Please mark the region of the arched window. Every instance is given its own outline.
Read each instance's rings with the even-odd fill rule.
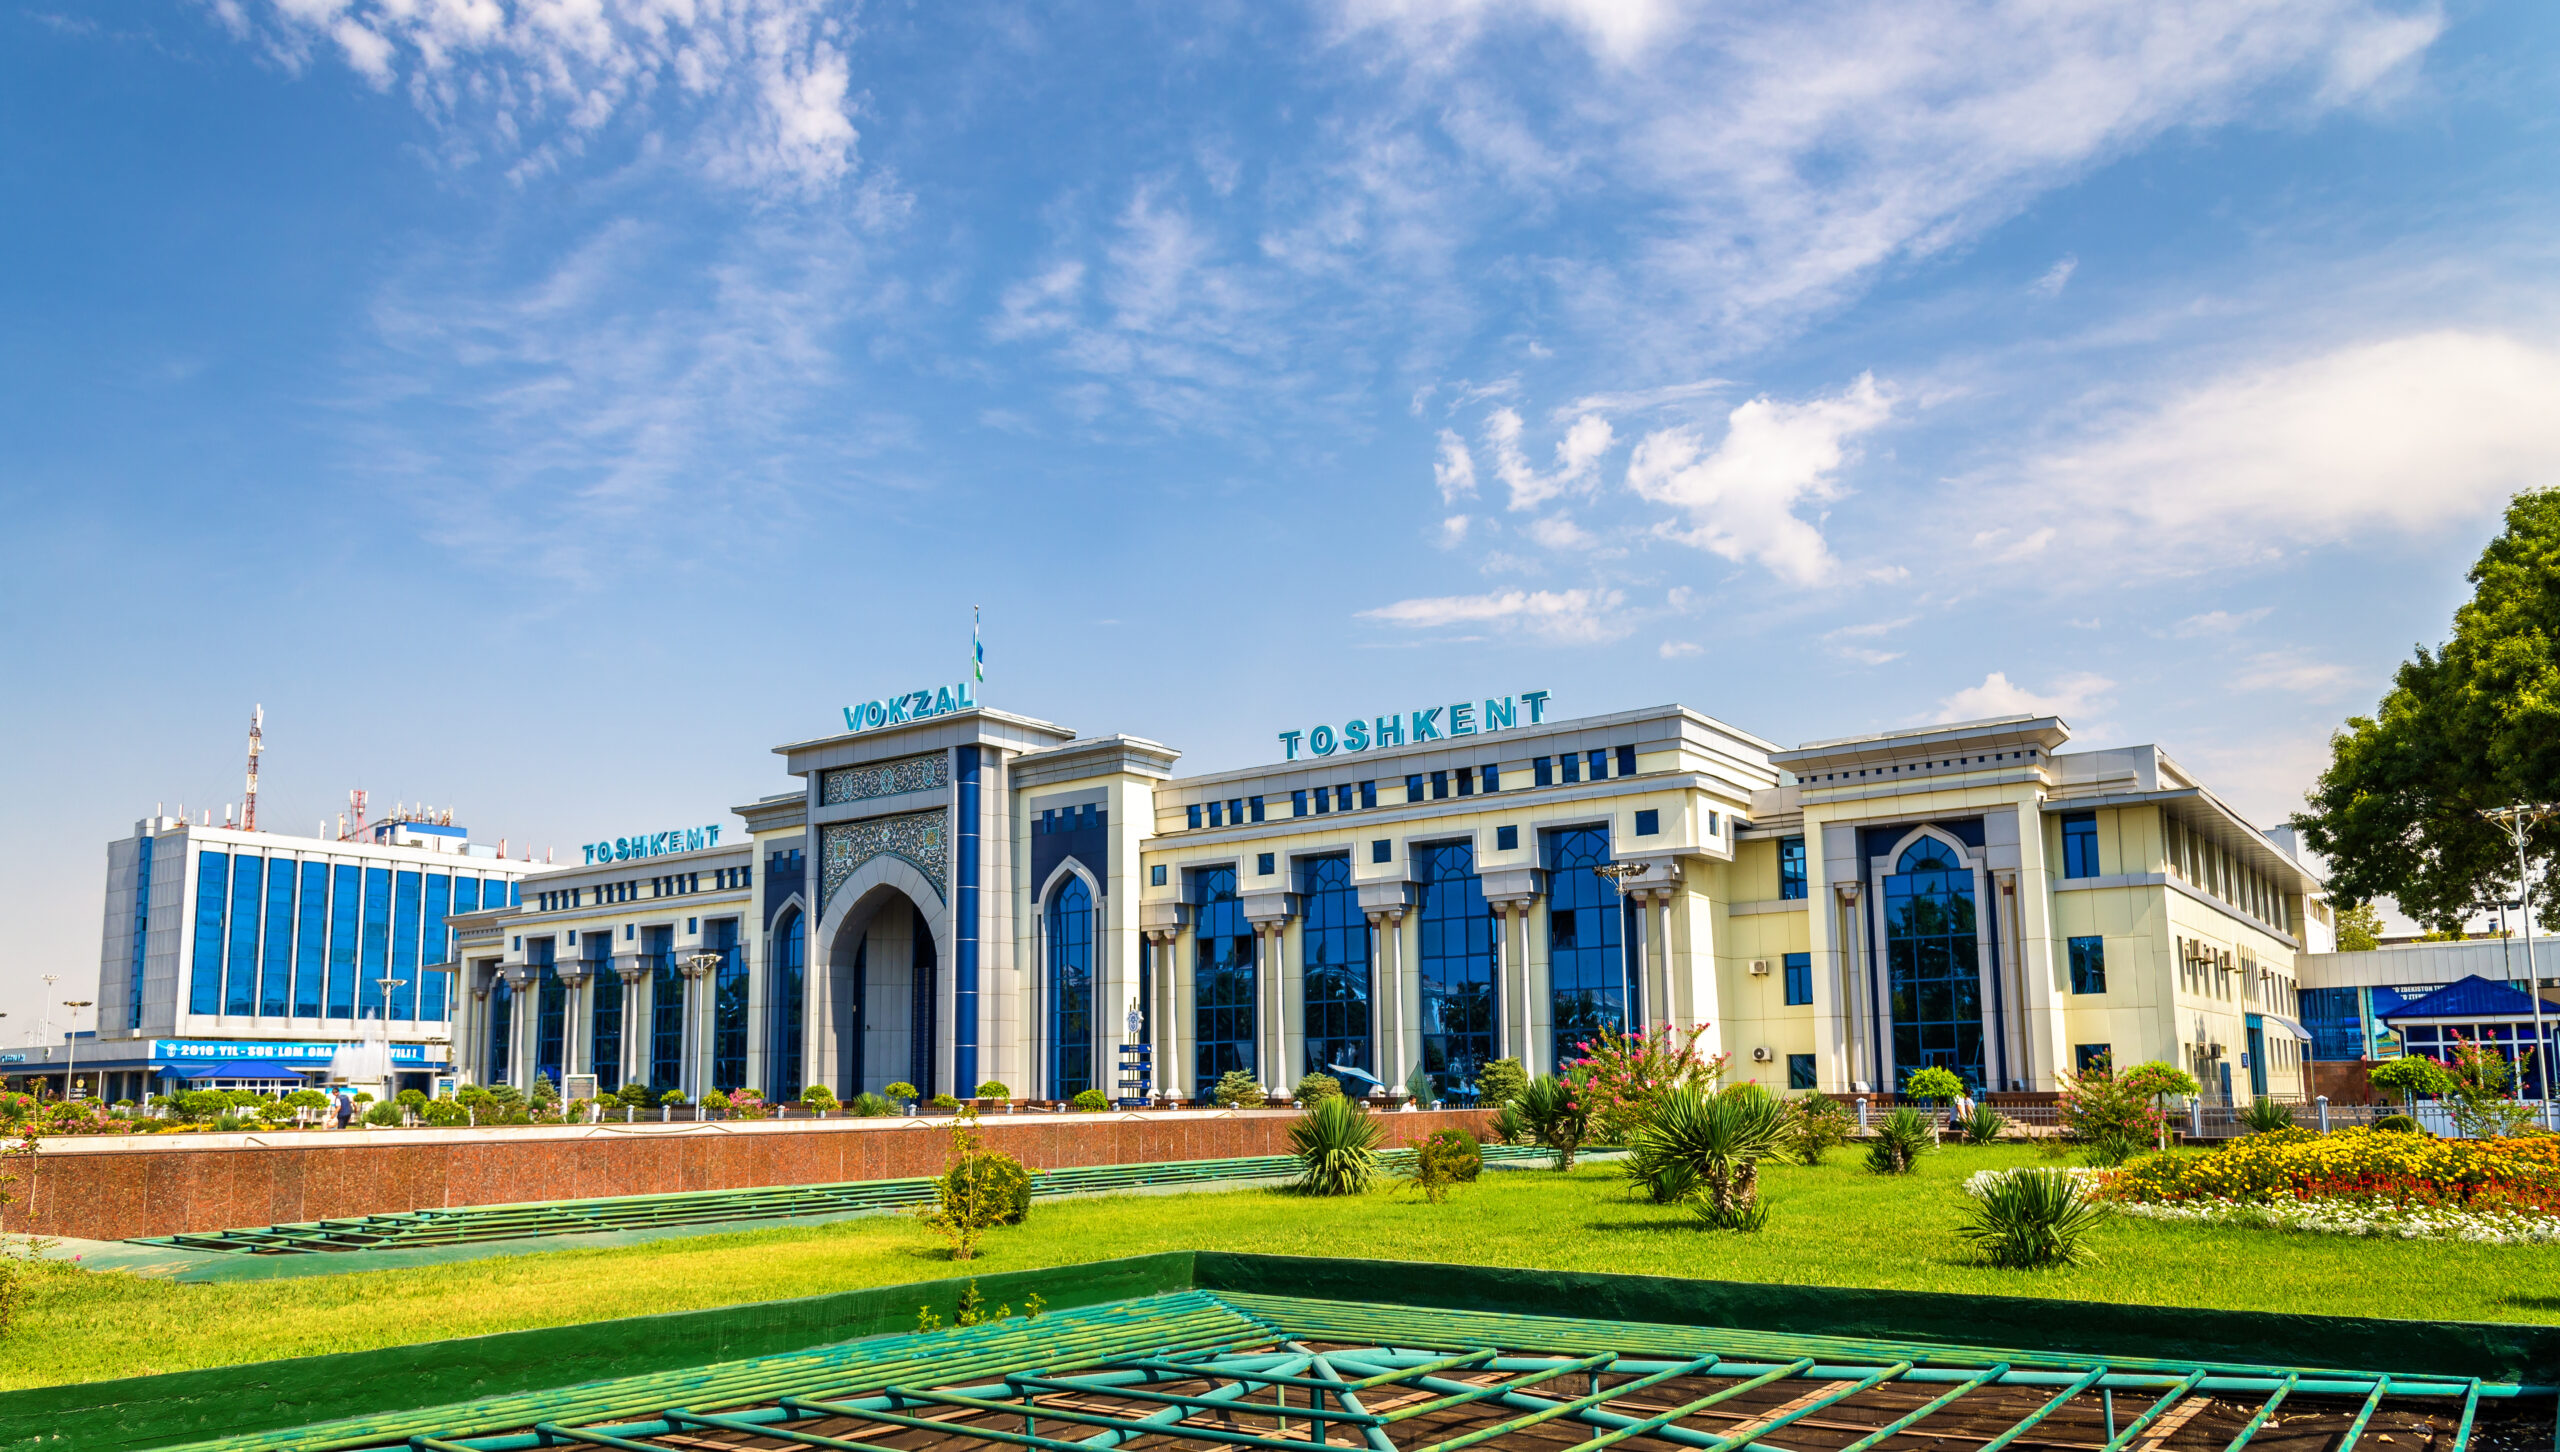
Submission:
[[[805,1088],[803,1052],[805,997],[806,933],[804,916],[795,908],[787,909],[774,934],[773,963],[771,1060],[777,1067],[774,1075],[777,1098],[796,1101]]]
[[[1065,1100],[1096,1086],[1093,1059],[1092,898],[1082,879],[1070,876],[1052,893],[1046,909],[1048,1029],[1052,1052],[1050,1098]]]
[[[1905,850],[1898,860],[1899,871],[1884,878],[1884,909],[1897,1084],[1922,1067],[1947,1067],[1978,1089],[1984,1082],[1984,1039],[1973,875],[1944,842],[1925,837]]]

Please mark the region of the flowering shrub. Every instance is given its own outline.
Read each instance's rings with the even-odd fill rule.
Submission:
[[[2148,1155],[2126,1166],[2108,1182],[2108,1195],[2121,1201],[2157,1205],[2185,1204],[2276,1205],[2288,1202],[2328,1202],[2400,1212],[2442,1207],[2474,1213],[2560,1217],[2560,1136],[2475,1140],[2442,1140],[2400,1132],[2347,1129],[2322,1137],[2297,1129],[2250,1136],[2211,1153],[2193,1156]]]
[[[2128,1215],[2163,1221],[2401,1239],[2440,1239],[2509,1244],[2560,1242],[2560,1217],[2448,1206],[2406,1206],[2346,1200],[2290,1200],[2264,1204],[2218,1199],[2201,1199],[2166,1203],[2118,1201],[2115,1208]]]
[[[1591,1122],[1590,1140],[1612,1144],[1630,1144],[1635,1131],[1650,1122],[1655,1106],[1676,1089],[1689,1088],[1712,1094],[1727,1070],[1727,1055],[1703,1056],[1695,1046],[1710,1025],[1701,1023],[1682,1034],[1666,1023],[1649,1030],[1599,1036],[1576,1046],[1584,1056],[1566,1065],[1559,1076]]]

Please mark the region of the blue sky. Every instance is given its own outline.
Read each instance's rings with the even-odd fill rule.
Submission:
[[[1171,741],[1203,770],[1276,758],[1276,730],[1465,694],[1546,688],[1567,714],[1681,700],[1782,742],[2013,709],[2059,709],[2089,745],[2158,740],[2265,821],[2295,806],[2339,717],[2370,705],[2412,643],[2438,639],[2507,492],[2560,480],[2552,10],[2284,0],[2043,6],[1848,0],[1762,7],[1562,1],[1030,7],[755,0],[36,0],[0,8],[0,481],[12,524],[4,903],[19,966],[95,964],[101,844],[154,806],[235,802],[247,712],[268,707],[267,824],[307,832],[360,785],[376,800],[448,804],[484,838],[562,849],[632,821],[707,820],[784,782],[766,748],[827,731],[844,703],[959,675],[972,604],[986,609],[991,705]]]

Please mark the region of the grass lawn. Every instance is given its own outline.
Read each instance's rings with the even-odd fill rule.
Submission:
[[[2366,1240],[2115,1220],[2096,1235],[2097,1263],[2058,1271],[2012,1272],[1975,1265],[1956,1236],[1964,1176],[1984,1167],[2035,1162],[2025,1147],[1948,1147],[1902,1179],[1875,1176],[1845,1150],[1824,1167],[1766,1166],[1763,1183],[1772,1221],[1759,1235],[1701,1232],[1686,1211],[1629,1200],[1615,1168],[1491,1172],[1448,1204],[1432,1207],[1410,1190],[1350,1200],[1309,1200],[1271,1189],[1039,1202],[1026,1225],[992,1234],[974,1266],[952,1263],[940,1241],[908,1217],[889,1217],[395,1271],[266,1282],[192,1285],[59,1268],[31,1278],[17,1328],[0,1345],[0,1386],[21,1387],[217,1365],[822,1293],[873,1285],[1192,1248],[1427,1261],[2337,1314],[2560,1322],[2560,1248]]]

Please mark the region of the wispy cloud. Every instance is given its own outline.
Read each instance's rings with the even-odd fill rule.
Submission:
[[[1408,629],[1439,630],[1455,627],[1477,627],[1518,634],[1553,643],[1599,643],[1624,638],[1638,623],[1626,608],[1626,595],[1613,588],[1557,590],[1510,590],[1481,594],[1410,599],[1359,612],[1359,618]]]
[[[1686,525],[1667,527],[1668,536],[1735,561],[1757,563],[1788,583],[1809,587],[1832,577],[1837,565],[1816,524],[1798,515],[1800,507],[1836,497],[1838,471],[1851,455],[1850,440],[1883,424],[1892,414],[1892,397],[1869,376],[1862,376],[1840,394],[1789,405],[1761,397],[1731,410],[1724,437],[1711,447],[1695,429],[1680,427],[1650,433],[1636,446],[1626,484],[1640,498],[1679,510]]]
[[[2233,682],[2240,689],[2274,691],[2323,702],[2337,700],[2357,678],[2357,673],[2344,665],[2310,659],[2280,651],[2256,654],[2243,663]]]
[[[823,0],[573,0],[213,0],[212,11],[230,31],[296,72],[332,55],[378,90],[400,90],[437,129],[458,161],[493,153],[520,179],[544,174],[586,151],[618,123],[672,144],[714,178],[748,188],[805,193],[832,187],[855,170],[858,138],[850,53],[855,28],[843,8]]]
[[[2078,262],[2075,255],[2067,255],[2057,261],[2029,287],[2029,291],[2036,296],[2048,299],[2058,297],[2065,289],[2077,268]]]
[[[2237,613],[2218,609],[2182,618],[2171,627],[2171,635],[2185,639],[2233,634],[2266,618],[2272,611],[2272,607],[2259,607],[2254,609]]]
[[[1934,720],[1941,722],[1965,721],[2018,714],[2051,715],[2066,717],[2085,715],[2107,706],[2115,683],[2106,677],[2086,672],[2063,675],[2040,690],[2012,682],[2003,672],[1993,671],[1978,685],[1963,689],[1941,699]]]

